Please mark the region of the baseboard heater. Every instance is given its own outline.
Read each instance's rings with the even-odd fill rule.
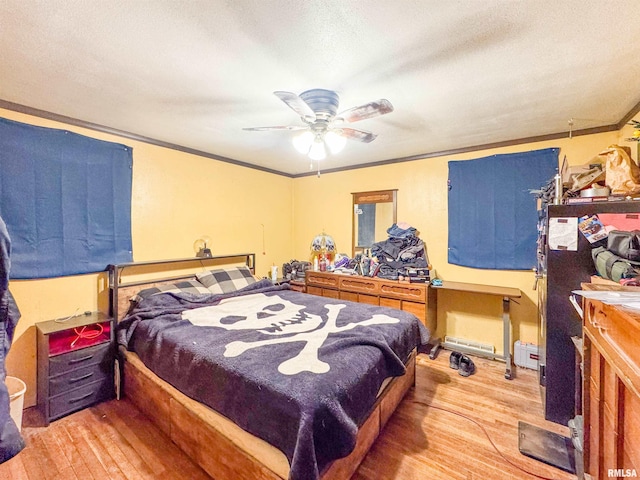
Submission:
[[[504,360],[495,354],[495,347],[492,345],[454,337],[446,336],[443,344],[444,348],[470,354],[493,359]]]

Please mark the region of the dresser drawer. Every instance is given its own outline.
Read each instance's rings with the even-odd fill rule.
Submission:
[[[379,305],[379,297],[373,295],[359,294],[358,295],[358,302],[373,305]]]
[[[402,310],[413,314],[419,318],[422,323],[425,323],[426,315],[427,311],[426,310],[426,305],[422,303],[417,303],[413,302],[403,301],[402,304]]]
[[[111,362],[102,362],[102,363],[90,365],[89,366],[73,370],[61,375],[51,378],[49,382],[49,396],[55,396],[64,393],[72,389],[75,389],[97,381],[110,381],[113,375]]]
[[[322,296],[322,289],[321,287],[313,286],[310,285],[306,287],[306,293],[319,296]]]
[[[585,363],[584,394],[585,472],[596,478],[605,478],[610,469],[640,469],[640,434],[638,409],[640,404],[640,314],[636,311],[620,306],[605,304],[597,300],[591,299],[585,301],[584,318]],[[637,291],[620,287],[622,291]]]
[[[340,290],[373,295],[377,295],[379,282],[370,278],[358,276],[340,277]]]
[[[358,293],[340,291],[339,294],[339,299],[344,300],[355,302],[358,302]]]
[[[51,419],[55,419],[98,402],[113,397],[113,382],[109,381],[94,382],[60,395],[53,397],[49,399],[49,410]]]
[[[585,330],[597,344],[601,346],[608,355],[616,359],[610,363],[619,372],[624,369],[626,373],[621,376],[622,380],[631,385],[636,391],[640,391],[640,317],[636,312],[621,307],[617,308],[613,305],[603,304],[599,301],[589,300],[585,312],[585,319],[584,326]]]
[[[333,288],[338,289],[339,287],[339,283],[340,275],[312,272],[307,270],[306,275],[306,281],[307,285],[312,285],[316,286]]]
[[[70,370],[79,368],[93,364],[100,363],[110,357],[111,343],[104,343],[102,344],[78,350],[55,356],[49,357],[49,376],[53,376],[69,372]]]
[[[335,290],[323,288],[322,291],[322,296],[324,297],[338,299],[340,298],[340,292],[337,290]]]
[[[385,282],[380,284],[379,289],[380,295],[382,296],[422,303],[426,303],[426,297],[427,285],[423,284],[416,284],[393,282]]]
[[[401,310],[402,308],[402,301],[398,299],[393,299],[389,298],[381,297],[379,302],[380,306],[394,308]]]

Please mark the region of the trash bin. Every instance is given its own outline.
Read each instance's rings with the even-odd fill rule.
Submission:
[[[10,403],[10,414],[19,431],[21,430],[24,399],[24,395],[26,391],[26,384],[21,380],[15,377],[7,376],[5,382],[8,390]]]

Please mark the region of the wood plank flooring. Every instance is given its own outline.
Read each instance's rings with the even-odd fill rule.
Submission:
[[[405,398],[353,478],[353,480],[470,479],[486,480],[547,478],[562,480],[576,479],[572,475],[524,456],[518,452],[518,420],[524,421],[568,436],[568,428],[544,420],[535,371],[517,368],[516,377],[511,381],[504,379],[504,363],[474,358],[478,373],[466,379],[448,367],[449,352],[443,351],[434,362],[424,355],[418,357],[416,387]],[[0,479],[25,480],[57,479],[62,480],[120,479],[207,480],[209,476],[193,463],[134,407],[126,399],[106,402],[76,413],[54,422],[48,427],[37,426],[40,421],[31,408],[27,410],[23,422],[23,433],[27,446],[18,456],[0,465]],[[492,446],[480,427],[471,421],[449,412],[465,415],[482,425],[501,453],[510,462],[532,473],[528,474],[507,462]]]

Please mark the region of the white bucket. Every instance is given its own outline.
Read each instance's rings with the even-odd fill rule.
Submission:
[[[24,395],[26,391],[26,384],[21,380],[15,377],[7,376],[5,382],[8,390],[10,402],[10,414],[19,431],[21,430],[24,399]]]

